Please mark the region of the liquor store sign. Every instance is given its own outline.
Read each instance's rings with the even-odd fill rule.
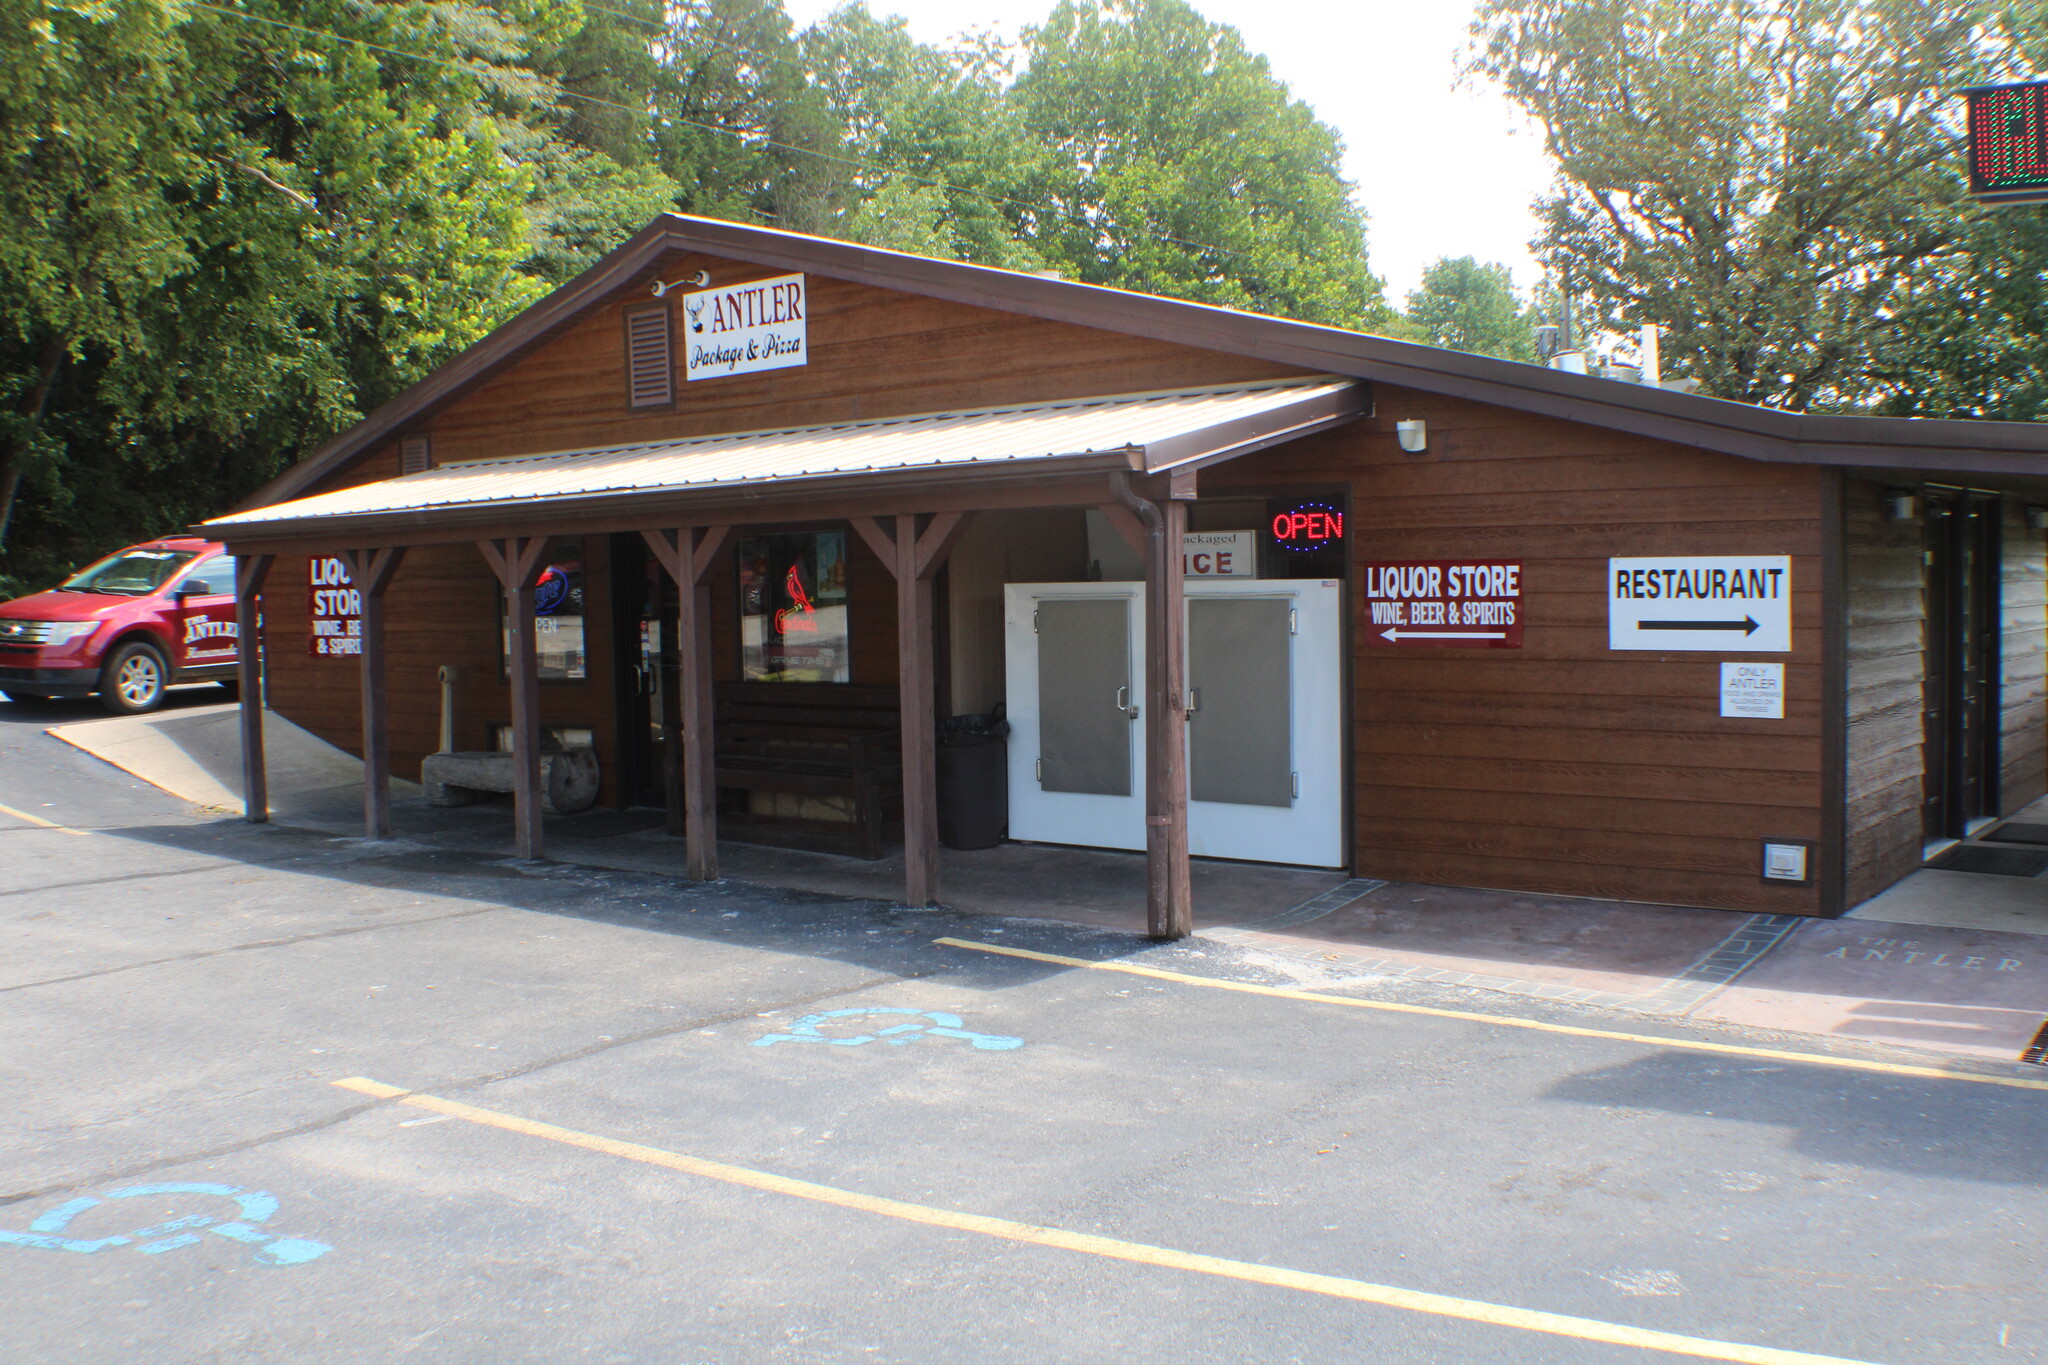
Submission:
[[[360,591],[354,587],[345,565],[339,558],[316,556],[309,561],[309,653],[317,657],[356,656],[361,654],[362,603]]]
[[[1367,563],[1364,568],[1367,621],[1366,642],[1373,647],[1404,647],[1521,648],[1522,639],[1522,566],[1520,562],[1459,560]]]
[[[686,378],[692,381],[805,365],[808,359],[807,330],[808,300],[805,275],[797,274],[685,294],[683,299]]]
[[[1615,558],[1608,561],[1610,650],[1787,653],[1791,648],[1791,558],[1787,556],[1729,557],[1685,556],[1656,558]]]

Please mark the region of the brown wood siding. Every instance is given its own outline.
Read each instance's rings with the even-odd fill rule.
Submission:
[[[2001,730],[2000,756],[2001,814],[2010,815],[2048,791],[2048,533],[2026,527],[2024,501],[2008,496],[2004,504],[2001,598],[2002,654],[2000,684]]]
[[[1136,392],[1304,373],[1286,366],[935,299],[904,295],[814,275],[809,278],[809,363],[800,367],[690,382],[682,377],[688,330],[677,326],[675,405],[673,410],[632,412],[627,408],[622,309],[647,303],[646,284],[636,284],[526,356],[442,408],[429,421],[438,462],[978,407],[1045,398]],[[704,268],[718,285],[773,273],[697,255],[673,258],[645,279],[670,278]]]
[[[492,748],[492,726],[510,722],[510,693],[502,671],[497,583],[478,551],[468,544],[424,546],[409,551],[387,590],[386,629],[392,773],[416,783],[423,758],[439,746],[441,665],[457,667],[455,744],[459,750]],[[308,559],[281,556],[271,570],[264,601],[270,704],[281,715],[352,754],[361,754],[360,661],[351,657],[319,657],[308,654]],[[603,537],[587,537],[585,547],[586,679],[541,684],[541,723],[590,728],[599,754],[602,802],[613,802],[617,755],[613,721],[609,562]]]
[[[1381,385],[1374,419],[1203,472],[1202,493],[1349,482],[1352,561],[1473,557],[1523,562],[1525,642],[1520,651],[1368,648],[1353,617],[1354,870],[1366,877],[1809,915],[1820,911],[1818,888],[1764,885],[1758,876],[1762,839],[1822,837],[1822,471],[1761,464]],[[1724,719],[1719,714],[1719,654],[1653,654],[1607,650],[1606,558],[1653,554],[1789,554],[1794,557],[1793,650],[1787,662],[1788,709],[1784,721]],[[1428,453],[1410,457],[1397,448],[1392,423],[1411,417],[1428,422]]]
[[[1919,868],[1922,862],[1923,824],[1924,527],[1919,521],[1891,522],[1883,516],[1884,488],[1853,480],[1847,485],[1845,506],[1847,647],[1848,658],[1846,780],[1847,903],[1851,908]]]

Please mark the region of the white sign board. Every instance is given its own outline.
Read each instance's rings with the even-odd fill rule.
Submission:
[[[686,377],[691,381],[805,365],[808,358],[806,280],[798,274],[684,294],[683,298]]]
[[[1720,665],[1721,695],[1720,716],[1726,717],[1784,719],[1784,664],[1772,662],[1735,663],[1725,662]]]
[[[1257,578],[1256,532],[1248,530],[1222,532],[1186,532],[1183,537],[1184,576],[1191,578]]]
[[[1613,558],[1608,561],[1610,650],[1745,652],[1790,652],[1791,562],[1790,556],[1712,557]]]

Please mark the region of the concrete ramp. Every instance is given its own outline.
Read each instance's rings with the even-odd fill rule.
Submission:
[[[232,703],[50,726],[47,733],[195,805],[231,813],[243,813],[239,707]],[[263,713],[270,805],[281,816],[328,807],[361,791],[362,762],[274,713]],[[417,794],[417,784],[393,779],[394,796]]]

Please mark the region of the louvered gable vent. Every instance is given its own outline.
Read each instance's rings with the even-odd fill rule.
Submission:
[[[671,352],[671,318],[669,306],[665,303],[628,312],[625,319],[629,407],[635,409],[664,407],[672,404],[674,367]]]

